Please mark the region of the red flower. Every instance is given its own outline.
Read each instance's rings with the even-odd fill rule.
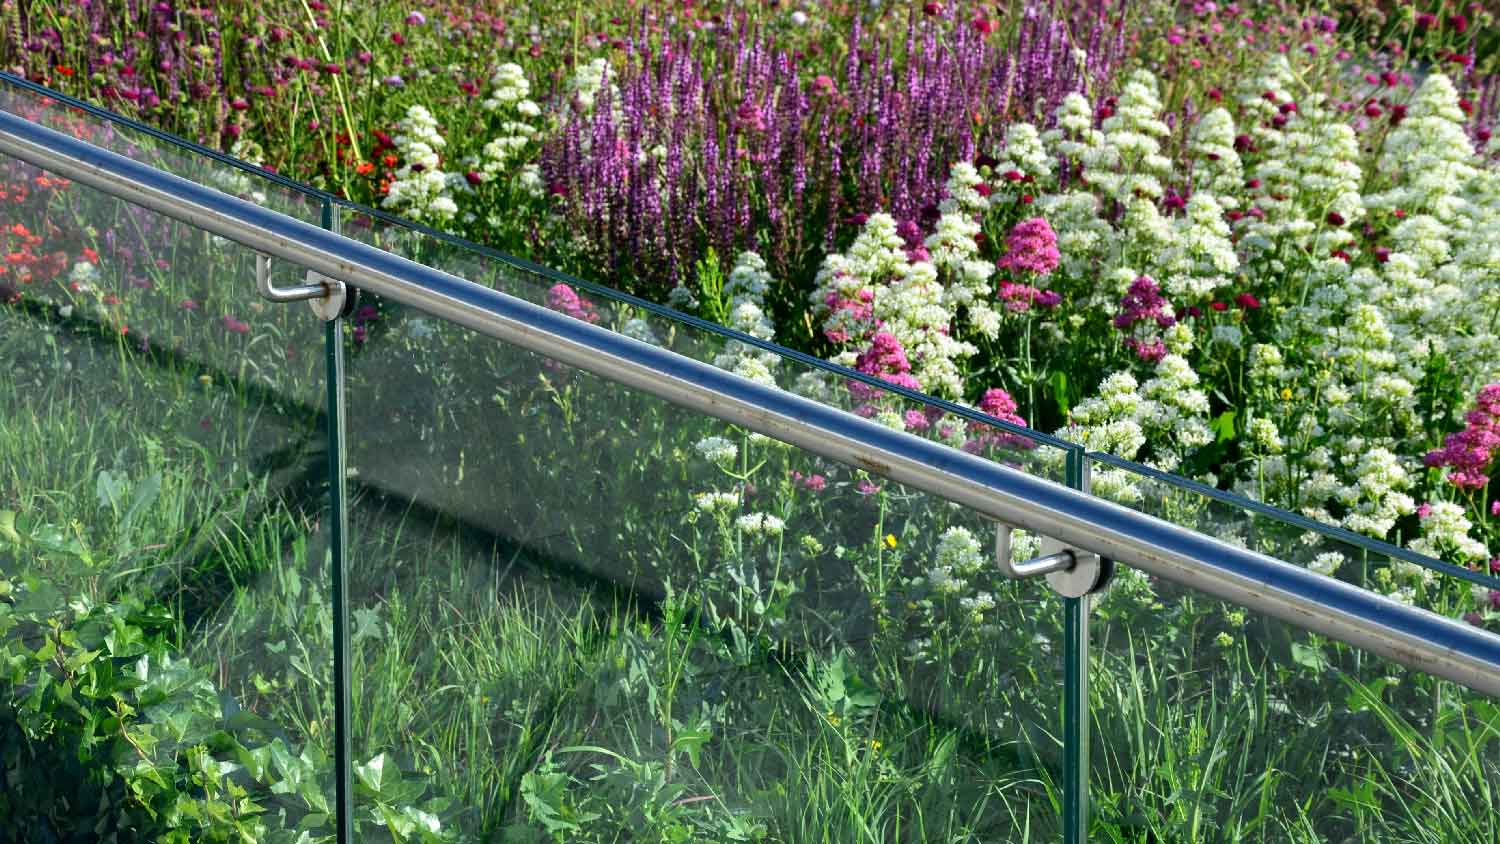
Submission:
[[[1331,225],[1336,226],[1343,226],[1346,222],[1344,217],[1338,213],[1331,210],[1326,217],[1327,222]]]
[[[59,74],[65,77],[72,77],[76,72],[71,67],[63,65],[57,65],[54,69]]]
[[[367,175],[374,171],[375,167],[373,163],[366,161],[361,161],[356,167],[356,172],[360,175]]]
[[[1227,310],[1228,304],[1221,301],[1213,301],[1209,306],[1212,310],[1220,312]]]
[[[1241,293],[1236,296],[1236,302],[1243,308],[1251,310],[1259,309],[1262,303],[1253,295],[1249,293]]]

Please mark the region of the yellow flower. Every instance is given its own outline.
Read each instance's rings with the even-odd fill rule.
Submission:
[[[870,739],[870,746],[873,750],[877,752],[881,750],[882,746],[882,742],[877,739]]]
[[[841,724],[841,720],[840,716],[830,710],[825,717],[831,725],[836,727]]]
[[[1294,395],[1290,388],[1284,387],[1280,392],[1280,396],[1283,401],[1290,401]]]
[[[884,542],[887,547],[893,549],[897,547],[898,542],[894,534],[887,534],[884,539]]]

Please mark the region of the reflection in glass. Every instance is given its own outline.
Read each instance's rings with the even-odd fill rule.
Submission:
[[[323,431],[321,325],[307,313],[263,306],[254,290],[252,253],[13,160],[0,158],[0,237],[5,257],[0,280],[0,552],[0,648],[8,666],[0,684],[0,750],[7,772],[0,794],[0,817],[25,840],[96,840],[99,836],[280,841],[331,834],[331,616],[326,585],[326,439]]]
[[[990,560],[993,527],[955,507],[406,309],[371,299],[348,333],[355,759],[387,773],[358,783],[356,815],[366,818],[397,797],[409,798],[448,829],[525,841],[702,840],[1044,840],[1056,832],[1060,757],[1055,726],[1060,603],[1035,584],[1006,581]],[[623,325],[607,307],[581,296],[552,304],[604,326]],[[999,440],[982,445],[1043,466],[1043,446]],[[380,840],[378,824],[363,825],[363,840]]]

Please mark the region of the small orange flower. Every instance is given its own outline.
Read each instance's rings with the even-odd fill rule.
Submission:
[[[361,161],[356,167],[356,172],[360,175],[367,175],[374,171],[375,167],[373,163],[366,161]]]
[[[63,65],[55,65],[55,71],[65,77],[70,77],[74,75],[75,71],[70,67]]]

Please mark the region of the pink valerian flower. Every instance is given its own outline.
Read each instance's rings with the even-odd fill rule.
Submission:
[[[547,306],[551,309],[558,311],[576,319],[591,323],[596,323],[599,317],[592,303],[585,299],[581,298],[573,288],[565,283],[558,283],[549,289],[547,296]]]
[[[963,445],[964,450],[975,454],[992,447],[1004,447],[1016,449],[1028,449],[1036,447],[1036,443],[1031,439],[1004,431],[986,423],[970,422],[965,430],[969,438]],[[1004,389],[990,387],[984,394],[978,406],[980,411],[990,416],[1021,427],[1027,427],[1027,421],[1017,413],[1018,407],[1014,399]]]
[[[824,322],[823,333],[831,343],[842,344],[863,336],[872,327],[878,327],[879,323],[873,315],[873,305],[874,291],[868,288],[862,288],[856,293],[854,298],[846,298],[831,290],[824,301],[830,312]]]
[[[1121,311],[1114,318],[1112,323],[1116,329],[1129,330],[1139,323],[1153,321],[1161,328],[1168,328],[1175,324],[1176,320],[1168,303],[1156,282],[1148,276],[1140,276],[1130,286],[1120,303]]]
[[[1039,275],[1046,275],[1055,270],[1060,261],[1060,254],[1057,248],[1055,233],[1045,218],[1035,217],[1018,222],[1007,236],[1007,253],[997,261],[997,266],[1004,270],[1033,272]]]
[[[222,319],[223,324],[226,330],[232,333],[241,334],[247,334],[250,330],[250,326],[246,323],[230,315],[224,315]]]
[[[1152,363],[1158,362],[1166,356],[1167,350],[1164,342],[1159,338],[1152,339],[1148,341],[1133,337],[1125,339],[1125,346],[1136,354],[1139,359],[1145,362]]]
[[[804,475],[797,471],[793,470],[788,473],[793,482],[807,490],[813,492],[821,492],[825,490],[827,482],[825,476],[818,474],[814,474]]]
[[[1428,452],[1424,457],[1424,464],[1430,467],[1447,467],[1451,469],[1447,476],[1449,482],[1462,489],[1481,489],[1488,485],[1493,456],[1500,445],[1500,384],[1489,384],[1479,391],[1474,408],[1465,415],[1466,429],[1447,435],[1442,447]]]
[[[1121,311],[1111,320],[1114,327],[1128,334],[1124,341],[1127,348],[1137,355],[1140,360],[1154,363],[1165,357],[1167,350],[1161,338],[1154,336],[1154,328],[1169,328],[1176,323],[1177,318],[1156,282],[1148,276],[1140,276],[1133,282],[1120,303]],[[1220,306],[1224,303],[1214,302],[1211,306]]]
[[[873,495],[881,492],[881,487],[866,479],[861,479],[858,483],[856,488],[859,493],[863,495]]]
[[[872,375],[895,385],[919,391],[922,387],[911,373],[911,365],[901,344],[892,334],[883,331],[875,334],[868,349],[859,355],[855,363],[855,369],[866,374]],[[877,387],[861,382],[852,380],[848,382],[848,390],[858,399],[869,401],[881,396],[884,392]]]
[[[1030,310],[1033,305],[1050,309],[1061,303],[1061,295],[1051,290],[1041,290],[1028,285],[1002,280],[999,285],[998,291],[1005,308],[1013,312],[1025,312]]]

